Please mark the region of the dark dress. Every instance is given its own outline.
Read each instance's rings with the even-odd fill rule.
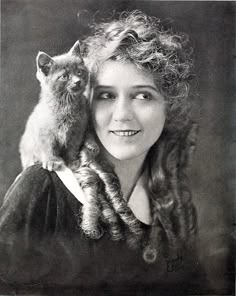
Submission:
[[[114,242],[110,240],[107,233],[99,240],[88,239],[84,236],[79,227],[79,215],[82,205],[65,186],[55,172],[50,172],[36,165],[25,170],[9,189],[0,210],[0,273],[2,285],[26,289],[46,289],[52,296],[54,289],[74,289],[72,294],[86,295],[177,295],[199,292],[199,283],[204,285],[199,276],[197,258],[191,254],[179,254],[178,258],[164,258],[152,264],[148,264],[143,260],[141,251],[130,250],[125,241]],[[142,223],[142,227],[148,232],[151,227]]]

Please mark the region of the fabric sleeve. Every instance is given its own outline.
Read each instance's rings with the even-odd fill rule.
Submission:
[[[40,279],[47,275],[51,268],[50,249],[50,237],[49,233],[53,231],[54,222],[49,220],[47,213],[49,209],[55,208],[53,204],[54,196],[53,184],[49,172],[36,165],[26,169],[14,182],[7,192],[0,210],[0,280],[5,283],[18,284],[34,284],[40,282]]]

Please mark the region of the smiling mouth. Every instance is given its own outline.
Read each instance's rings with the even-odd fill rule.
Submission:
[[[141,131],[137,130],[124,130],[118,131],[119,130],[115,131],[110,131],[117,136],[122,137],[128,137],[133,136],[139,133]]]

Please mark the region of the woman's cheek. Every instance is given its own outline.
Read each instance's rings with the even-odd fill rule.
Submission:
[[[106,119],[108,111],[104,104],[98,103],[96,104],[95,104],[92,110],[93,114],[93,118],[94,124],[96,128],[103,127],[104,127],[105,123],[106,123]]]

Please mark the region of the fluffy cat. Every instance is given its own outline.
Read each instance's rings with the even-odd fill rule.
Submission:
[[[54,170],[59,168],[63,165],[67,165],[75,160],[80,147],[83,142],[88,123],[88,104],[84,93],[88,80],[88,72],[81,57],[79,40],[77,41],[68,53],[52,57],[43,52],[39,52],[36,59],[37,71],[36,77],[40,81],[41,87],[40,99],[38,103],[35,107],[27,122],[25,130],[20,142],[20,152],[22,165],[23,169],[36,163],[40,163],[49,170]]]

